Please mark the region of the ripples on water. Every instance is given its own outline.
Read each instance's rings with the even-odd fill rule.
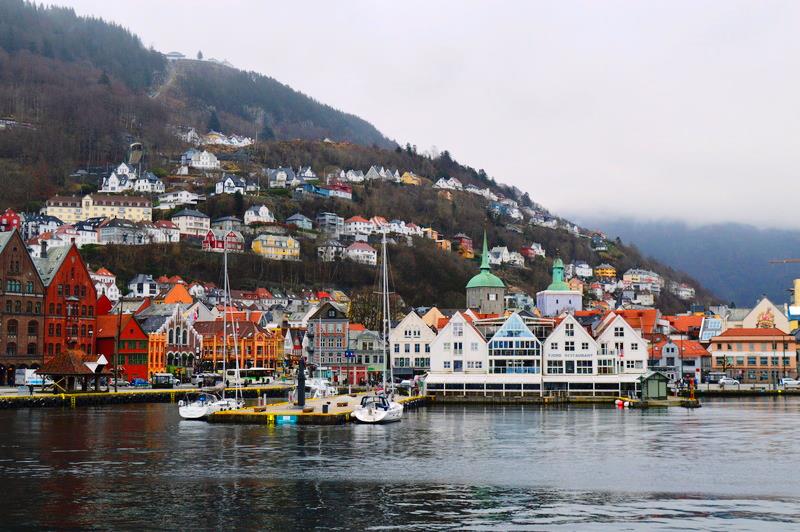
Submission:
[[[389,426],[300,427],[228,426],[180,421],[175,405],[138,405],[83,409],[43,409],[0,412],[0,480],[4,489],[1,528],[21,527],[121,529],[322,528],[355,529],[609,529],[800,529],[800,481],[795,463],[799,451],[800,401],[791,399],[707,402],[700,410],[621,411],[607,408],[568,408],[440,406],[407,413],[402,423]]]

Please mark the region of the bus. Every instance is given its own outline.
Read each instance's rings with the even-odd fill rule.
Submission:
[[[237,369],[226,369],[226,386],[242,386],[270,384],[274,379],[275,370],[266,368],[248,368],[238,370],[238,380],[237,378]]]

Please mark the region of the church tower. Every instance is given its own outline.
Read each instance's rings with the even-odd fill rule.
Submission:
[[[484,232],[483,248],[480,272],[469,281],[466,287],[466,296],[467,308],[475,310],[480,313],[485,314],[502,314],[505,309],[505,304],[504,300],[506,289],[502,280],[490,271],[488,247],[486,233]]]

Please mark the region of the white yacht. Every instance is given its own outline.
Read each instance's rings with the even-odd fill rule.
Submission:
[[[382,264],[383,326],[384,340],[383,344],[384,360],[383,382],[382,391],[362,397],[361,403],[353,412],[354,418],[360,423],[376,424],[400,421],[403,414],[403,405],[393,400],[393,394],[386,394],[387,388],[386,367],[390,365],[388,345],[391,331],[391,316],[389,303],[388,258],[386,247],[386,234],[384,230],[382,241]],[[394,389],[393,377],[390,372],[390,388]]]

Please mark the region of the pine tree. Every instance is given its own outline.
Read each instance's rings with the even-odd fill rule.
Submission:
[[[207,131],[216,131],[221,132],[221,125],[219,119],[217,115],[216,110],[212,110],[207,126]]]

